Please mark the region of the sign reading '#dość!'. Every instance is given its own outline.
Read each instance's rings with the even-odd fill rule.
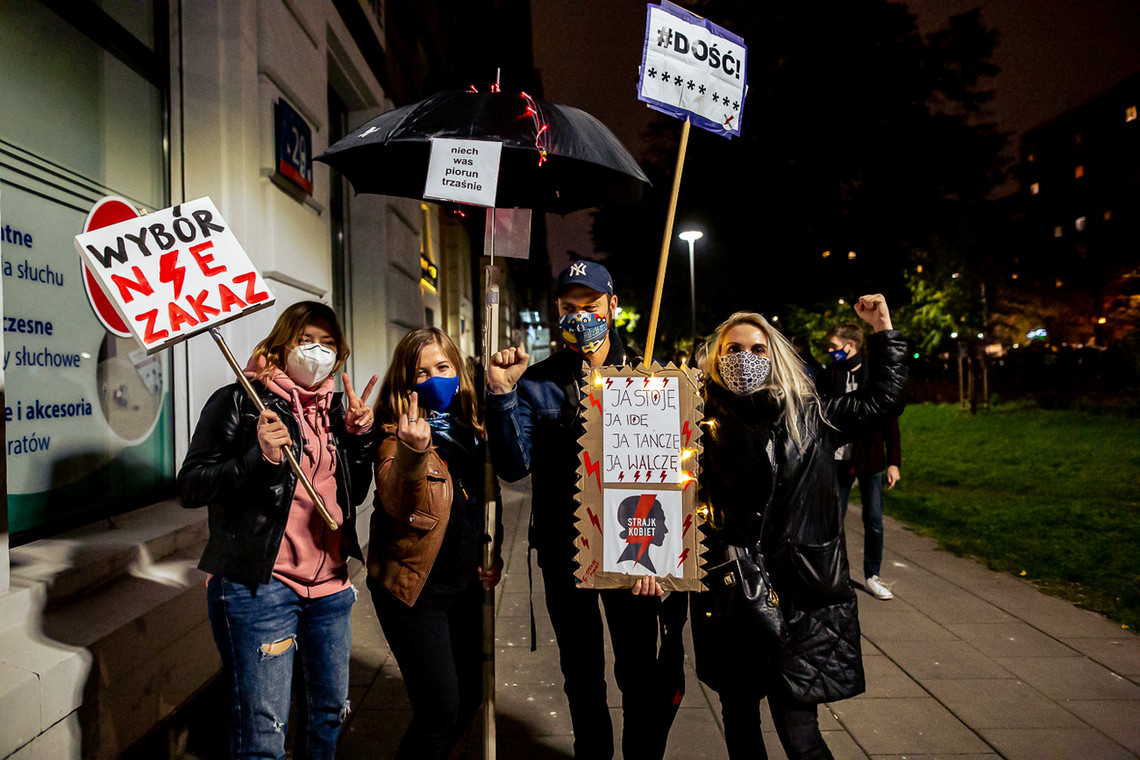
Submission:
[[[272,294],[210,199],[206,197],[75,236],[77,250],[136,339],[152,354],[193,335],[274,303]]]

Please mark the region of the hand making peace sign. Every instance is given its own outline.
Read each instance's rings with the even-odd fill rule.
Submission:
[[[409,405],[408,410],[400,415],[397,432],[398,438],[406,443],[409,447],[418,452],[427,451],[431,441],[431,430],[426,420],[419,417],[418,395],[415,391],[409,395]]]
[[[355,394],[352,384],[347,373],[343,373],[342,377],[348,401],[345,424],[346,431],[352,434],[360,434],[366,431],[373,422],[373,411],[366,401],[379,378],[374,374],[366,386],[362,395],[358,398]]]

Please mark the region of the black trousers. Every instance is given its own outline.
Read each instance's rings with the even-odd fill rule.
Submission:
[[[730,760],[764,760],[768,757],[762,737],[760,703],[767,696],[775,729],[788,760],[832,760],[832,755],[822,737],[818,724],[817,705],[798,702],[774,686],[773,657],[776,652],[742,632],[733,632],[726,637],[719,628],[711,626],[707,615],[711,592],[691,594],[692,628],[695,662],[698,678],[717,693],[721,703],[726,743]]]
[[[622,698],[623,731],[622,752],[625,760],[660,760],[664,755],[668,734],[684,694],[684,656],[682,634],[687,614],[686,594],[672,593],[665,599],[635,596],[626,588],[600,591],[577,588],[573,572],[542,569],[547,608],[555,633],[573,729],[575,757],[585,760],[609,760],[614,754],[613,733],[607,698],[602,607],[614,651],[614,673]]]
[[[397,760],[443,760],[476,716],[482,701],[482,640],[479,634],[482,624],[482,592],[480,583],[472,583],[469,588],[456,594],[421,597],[412,608],[391,595],[379,582],[369,577],[368,586],[383,631],[403,676],[413,711],[413,717],[397,753]]]

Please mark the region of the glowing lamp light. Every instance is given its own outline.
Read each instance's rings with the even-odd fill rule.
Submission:
[[[680,471],[680,482],[683,484],[687,484],[697,479],[690,473],[685,471],[684,471]]]
[[[681,456],[681,461],[684,461],[690,458],[694,455],[695,451],[694,449],[683,449]]]
[[[686,230],[678,234],[678,237],[682,240],[688,242],[695,242],[703,238],[704,234],[701,230]]]
[[[1106,318],[1104,317],[1099,317],[1097,320],[1097,324],[1102,324],[1100,325],[1106,324]]]
[[[841,298],[837,300],[839,305],[843,305],[846,303],[844,299]]]
[[[977,336],[978,339],[982,339],[983,337],[983,333],[978,333]]]
[[[593,384],[596,386],[603,386],[603,380],[599,372],[596,369],[594,372]]]
[[[951,274],[952,279],[957,279],[960,277],[960,273],[956,272],[955,272]]]
[[[920,358],[920,354],[917,352],[916,351],[913,355],[914,360],[915,359],[919,359]]]
[[[950,336],[953,340],[954,339],[958,338],[958,333],[956,332],[952,332]]]
[[[855,251],[851,250],[850,252],[849,250],[847,257],[850,261],[856,259],[856,255],[857,255]]]
[[[1031,340],[1038,339],[1043,339],[1047,337],[1047,332],[1045,328],[1037,328],[1027,333],[1026,337]]]
[[[822,254],[822,258],[826,259],[830,257],[831,253],[829,250],[825,250]]]

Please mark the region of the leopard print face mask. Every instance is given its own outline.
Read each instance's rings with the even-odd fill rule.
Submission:
[[[717,362],[717,367],[724,386],[737,395],[748,395],[757,391],[765,384],[771,373],[771,360],[765,356],[760,356],[750,352],[743,351],[721,356]]]

